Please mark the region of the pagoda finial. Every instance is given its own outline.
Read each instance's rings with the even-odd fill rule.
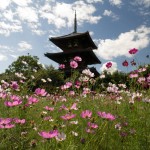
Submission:
[[[76,15],[76,11],[75,9],[75,13],[74,24],[74,33],[77,33],[77,20]]]

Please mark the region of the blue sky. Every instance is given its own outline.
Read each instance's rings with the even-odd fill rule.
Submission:
[[[99,72],[105,69],[105,64],[109,61],[113,62],[112,70],[117,70],[125,71],[128,69],[124,67],[123,68],[122,63],[125,59],[129,61],[136,59],[139,64],[146,64],[150,63],[150,59],[145,57],[150,54],[150,0],[77,0],[0,0],[0,69],[0,73],[4,72],[12,62],[16,60],[18,56],[30,54],[39,57],[40,64],[49,65],[51,64],[57,68],[57,64],[44,56],[44,53],[49,52],[60,52],[61,50],[56,47],[47,39],[50,37],[61,36],[73,32],[74,14],[74,10],[77,10],[78,32],[84,32],[89,31],[99,50],[93,50],[102,63],[95,66]],[[134,57],[128,54],[128,50],[136,47],[139,51]],[[129,66],[128,70],[134,69]]]

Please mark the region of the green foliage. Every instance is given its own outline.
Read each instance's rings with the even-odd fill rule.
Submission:
[[[39,58],[37,56],[33,56],[29,55],[27,56],[22,56],[18,57],[18,59],[11,64],[6,71],[7,74],[14,73],[18,73],[16,72],[21,73],[28,74],[29,72],[33,72],[33,70],[37,70],[37,71],[42,68],[42,65],[38,63]]]

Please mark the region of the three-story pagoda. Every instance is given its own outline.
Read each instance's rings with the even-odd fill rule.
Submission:
[[[46,53],[45,56],[59,64],[65,64],[65,71],[68,75],[70,73],[71,69],[69,65],[69,62],[76,56],[78,56],[82,58],[82,60],[79,65],[77,69],[80,71],[81,71],[84,69],[88,68],[88,65],[99,64],[101,63],[93,51],[93,49],[97,49],[97,47],[93,41],[88,31],[86,32],[81,33],[77,32],[77,25],[76,14],[75,12],[74,27],[74,32],[71,33],[67,35],[56,37],[52,37],[48,39],[63,51],[62,52],[56,53]],[[93,67],[89,69],[96,74],[96,77],[99,74],[95,68]]]

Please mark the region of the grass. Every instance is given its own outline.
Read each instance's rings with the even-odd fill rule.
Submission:
[[[0,100],[0,118],[18,118],[26,120],[25,124],[16,124],[14,128],[8,129],[0,129],[0,150],[11,149],[17,149],[22,150],[26,149],[45,150],[53,149],[56,150],[113,150],[150,150],[150,133],[149,135],[150,123],[149,116],[150,114],[149,103],[143,102],[143,97],[149,97],[150,91],[147,91],[144,96],[140,97],[140,101],[135,99],[133,104],[129,103],[131,96],[126,94],[125,92],[121,94],[122,98],[120,101],[122,103],[117,104],[115,99],[110,98],[110,94],[108,93],[102,96],[98,94],[89,94],[85,97],[81,96],[66,96],[67,101],[62,101],[62,97],[57,95],[53,95],[45,97],[35,95],[33,96],[38,98],[39,102],[26,107],[22,105],[27,103],[27,98],[21,93],[22,91],[15,92],[15,94],[20,95],[24,102],[20,105],[14,107],[10,107],[4,106],[4,102],[7,98]],[[44,131],[48,131],[56,129],[61,133],[63,132],[67,137],[62,141],[58,141],[54,138],[49,139],[45,139],[38,134],[39,132]],[[112,121],[102,118],[100,118],[97,114],[98,111],[102,111],[113,114],[117,118]],[[87,133],[86,130],[88,121],[94,123],[98,125],[98,129],[93,129],[95,133]],[[92,117],[88,119],[81,117],[81,111],[88,110],[92,111]],[[75,118],[68,120],[64,120],[60,117],[70,113],[76,114]],[[54,107],[54,111],[48,111],[44,109],[45,106]],[[77,110],[72,110],[70,109],[73,103],[77,103]],[[65,105],[69,110],[60,110],[61,105]],[[48,121],[43,118],[47,116],[51,116],[52,120]],[[120,125],[121,129],[119,130],[115,128],[116,123]],[[78,124],[71,124],[70,121],[78,121]],[[73,135],[73,132],[77,133],[77,136]]]

